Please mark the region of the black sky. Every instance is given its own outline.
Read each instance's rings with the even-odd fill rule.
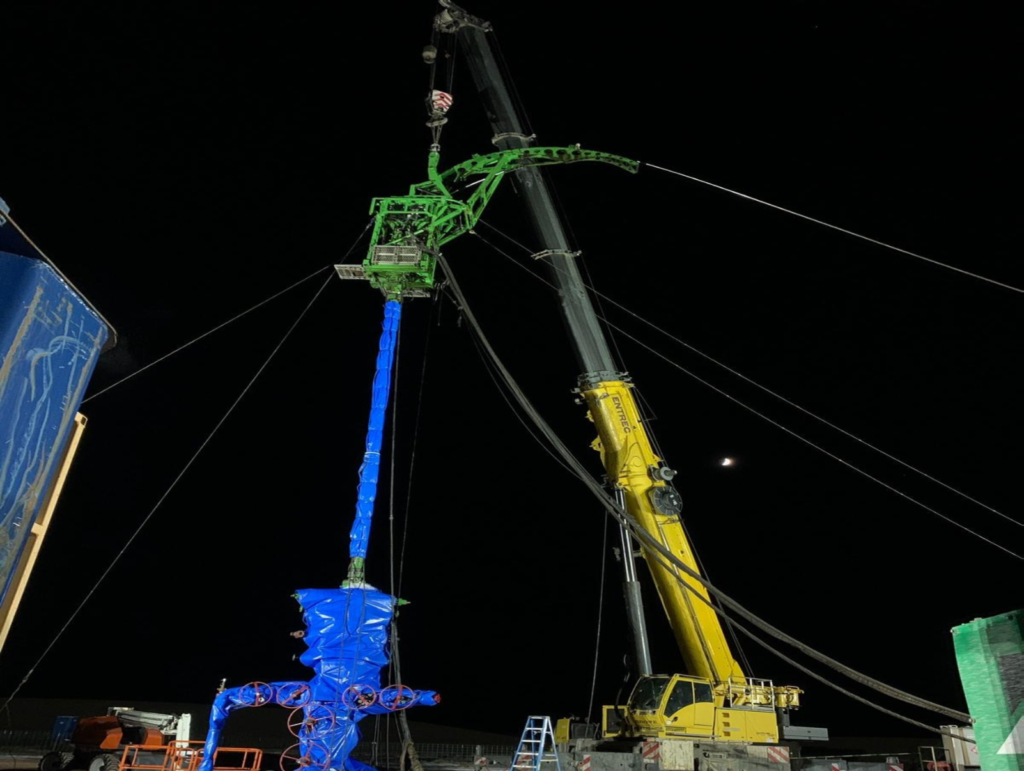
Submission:
[[[193,3],[112,7],[25,4],[3,10],[0,191],[21,224],[118,329],[123,343],[99,362],[93,393],[340,256],[365,225],[370,197],[398,193],[425,177],[427,70],[420,59],[434,5],[421,3],[236,7]],[[626,7],[597,13],[594,4],[568,0],[536,7],[480,0],[470,9],[492,21],[540,142],[606,150],[689,173],[1020,287],[1024,276],[1011,243],[1017,93],[1009,21],[997,5],[947,8],[919,2],[837,4],[804,2]],[[1019,296],[646,168],[636,179],[612,168],[579,165],[551,174],[595,285],[605,294],[769,387],[998,509],[1019,516]],[[300,678],[293,589],[342,581],[382,303],[363,284],[334,282],[20,693],[26,696],[207,701],[218,682]],[[583,714],[589,697],[601,562],[602,514],[596,503],[531,440],[499,397],[451,303],[408,305],[400,360],[396,537],[401,538],[420,369],[430,336],[404,568],[403,661],[407,683],[443,692],[445,704],[416,718],[515,734],[526,714]],[[775,624],[846,663],[935,701],[963,706],[949,628],[1021,605],[1019,563],[810,449],[621,338],[622,357],[656,418],[653,425],[685,500],[687,524],[713,581]],[[83,407],[91,423],[0,667],[0,695],[9,694],[315,293],[315,280]],[[446,250],[488,334],[542,412],[584,458],[591,431],[570,393],[578,373],[553,300],[543,286],[468,236]],[[1021,530],[843,439],[608,307],[609,317],[700,376],[892,485],[1020,552]],[[909,730],[820,687],[748,643],[755,674],[807,688],[801,721],[843,735]],[[457,70],[443,163],[490,151],[490,134],[464,68]],[[609,560],[597,701],[615,697],[626,647],[616,565]],[[485,219],[534,247],[514,193],[502,190]],[[681,667],[656,600],[647,593],[656,669]],[[373,538],[370,580],[389,587],[387,496]]]

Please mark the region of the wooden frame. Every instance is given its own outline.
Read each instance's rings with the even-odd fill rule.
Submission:
[[[8,593],[0,609],[0,650],[2,650],[24,593],[32,570],[53,517],[57,502],[67,477],[72,460],[78,448],[87,420],[81,413],[75,415],[73,425],[55,476],[36,521],[32,526],[23,551],[15,570]]]

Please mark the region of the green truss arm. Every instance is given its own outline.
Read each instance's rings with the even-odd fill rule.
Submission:
[[[574,147],[543,147],[515,149],[484,155],[475,155],[469,160],[439,173],[437,169],[439,154],[432,151],[428,164],[429,181],[412,187],[411,194],[428,194],[431,186],[448,195],[447,185],[464,181],[474,175],[492,175],[527,167],[574,163],[587,161],[607,163],[633,173],[639,172],[639,162],[616,155]]]

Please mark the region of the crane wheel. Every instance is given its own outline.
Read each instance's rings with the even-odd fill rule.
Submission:
[[[102,753],[94,756],[89,763],[87,771],[119,771],[120,760],[117,756],[106,753]]]
[[[46,754],[39,760],[38,771],[61,771],[65,766],[65,758],[63,753],[57,751],[53,751]]]

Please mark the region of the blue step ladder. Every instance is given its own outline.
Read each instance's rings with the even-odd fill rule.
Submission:
[[[554,771],[561,771],[560,763],[550,716],[530,716],[527,720],[521,739],[512,760],[510,771],[544,771],[544,764],[554,764]],[[549,765],[545,771],[552,771]]]

